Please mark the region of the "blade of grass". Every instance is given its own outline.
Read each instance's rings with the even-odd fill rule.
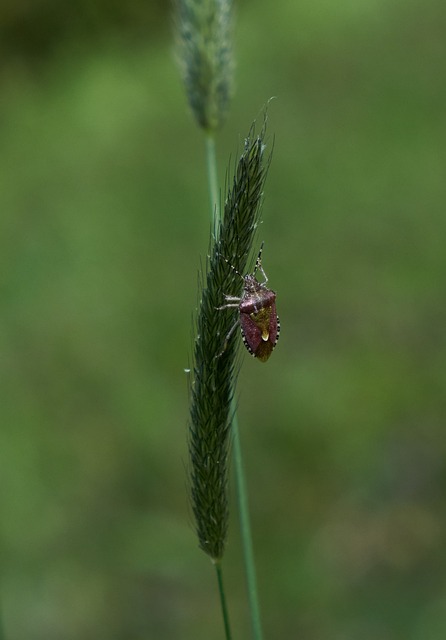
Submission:
[[[248,503],[247,487],[244,476],[242,452],[235,401],[232,394],[231,407],[232,421],[231,425],[232,433],[234,468],[239,518],[244,564],[253,637],[256,640],[262,640],[263,636],[262,631],[253,548]],[[218,195],[217,169],[215,136],[209,132],[206,137],[206,151],[211,207],[211,217],[213,228],[217,228],[221,217],[220,206]],[[219,587],[222,580],[221,568],[219,564]]]

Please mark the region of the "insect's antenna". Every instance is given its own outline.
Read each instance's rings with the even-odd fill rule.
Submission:
[[[264,241],[262,241],[259,252],[258,257],[257,257],[253,273],[254,276],[256,272],[259,267],[261,268],[261,257],[263,249],[264,243]]]
[[[243,280],[244,280],[243,276],[240,273],[230,262],[228,259],[221,254],[220,255],[223,259],[236,274]]]

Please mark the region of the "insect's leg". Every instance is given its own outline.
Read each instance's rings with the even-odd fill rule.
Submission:
[[[225,302],[225,304],[215,309],[220,310],[228,308],[239,308],[242,299],[238,296],[234,296],[226,294],[224,294]]]
[[[242,300],[243,299],[238,296],[233,296],[225,294],[224,293],[225,300],[233,302],[237,302],[236,301],[240,303]]]
[[[220,310],[228,308],[239,308],[240,304],[240,299],[238,298],[234,298],[228,297],[230,298],[226,298],[226,300],[235,300],[236,302],[225,304],[221,306],[216,308],[216,310]]]
[[[258,267],[262,274],[265,279],[263,283],[260,284],[265,285],[268,281],[268,277],[267,277],[265,272],[260,262],[258,266]]]
[[[217,358],[221,356],[224,352],[226,349],[229,340],[234,331],[239,324],[239,320],[237,320],[233,325],[230,330],[226,336],[222,351],[216,355]]]

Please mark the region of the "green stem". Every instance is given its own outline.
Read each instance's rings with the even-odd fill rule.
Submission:
[[[206,153],[207,167],[210,201],[211,206],[210,210],[211,214],[211,220],[213,224],[213,228],[215,228],[215,223],[220,220],[221,213],[220,210],[220,203],[218,195],[217,165],[216,156],[215,137],[212,132],[207,132],[205,140],[206,142]]]
[[[256,574],[253,549],[248,503],[248,498],[246,484],[244,475],[240,437],[237,417],[235,413],[234,414],[232,425],[233,452],[240,525],[247,586],[253,636],[254,640],[262,640],[263,637],[261,624],[259,603],[258,599]],[[233,409],[235,404],[233,399]]]
[[[232,429],[233,449],[236,489],[243,554],[252,627],[254,640],[262,640],[263,635],[261,626],[260,613],[257,591],[257,585],[249,513],[247,492],[243,469],[242,456],[235,402],[233,398],[232,403]],[[207,133],[206,138],[206,153],[212,220],[214,228],[221,215],[218,194],[217,169],[215,139],[212,133]],[[216,565],[220,586],[221,574],[221,567]],[[223,610],[226,629],[227,617],[227,611]],[[221,596],[222,606],[226,606]]]
[[[232,637],[230,628],[229,617],[226,601],[225,591],[224,589],[222,572],[221,561],[214,562],[216,569],[220,600],[223,618],[224,623],[225,633],[226,640],[231,640]]]

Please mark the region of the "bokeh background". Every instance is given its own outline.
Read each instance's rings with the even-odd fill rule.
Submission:
[[[162,1],[4,1],[0,9],[0,368],[0,490],[1,604],[4,640],[174,640],[223,638],[214,571],[197,546],[186,494],[187,368],[199,263],[207,251],[209,232],[203,137],[189,115],[173,54],[170,5]],[[274,154],[267,182],[259,242],[265,240],[264,265],[277,296],[283,336],[266,366],[245,355],[239,382],[239,410],[266,638],[321,640],[439,640],[446,637],[446,250],[445,172],[446,108],[446,6],[442,0],[281,0],[239,0],[236,10],[236,94],[227,124],[218,138],[220,184],[250,126],[270,96],[269,131]],[[225,568],[235,638],[250,637],[236,513],[233,507]]]

